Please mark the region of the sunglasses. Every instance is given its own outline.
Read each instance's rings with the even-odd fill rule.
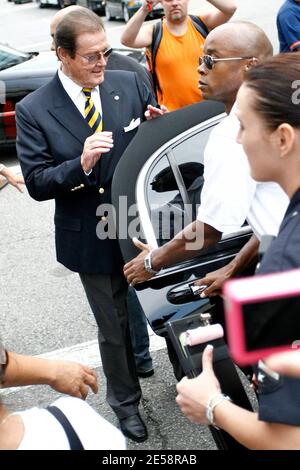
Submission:
[[[87,63],[91,65],[94,64],[95,64],[101,60],[108,60],[109,57],[113,51],[113,48],[110,47],[108,48],[102,52],[100,52],[88,55],[82,55],[78,53],[75,54],[78,55],[87,61]]]
[[[5,368],[7,364],[8,361],[7,354],[6,350],[1,340],[0,341],[0,385],[4,380]]]
[[[239,57],[219,58],[215,58],[209,55],[205,55],[201,57],[199,57],[199,65],[202,65],[204,62],[204,65],[208,68],[206,69],[212,70],[215,64],[216,63],[222,61],[232,61],[250,59],[255,59],[255,57],[251,56]]]

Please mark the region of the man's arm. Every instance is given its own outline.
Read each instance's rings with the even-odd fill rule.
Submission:
[[[186,227],[170,241],[163,246],[155,250],[152,255],[152,268],[157,271],[163,267],[169,266],[178,262],[190,259],[199,254],[200,251],[218,242],[221,238],[221,233],[208,225],[196,220]],[[138,256],[125,265],[124,272],[128,282],[133,285],[150,279],[153,276],[147,272],[144,267],[144,259],[151,248],[147,245],[138,242],[137,246],[142,250]]]
[[[232,0],[206,0],[214,7],[208,9],[202,13],[200,11],[200,15],[209,30],[211,30],[218,26],[227,22],[234,14],[237,8],[236,1]]]
[[[147,47],[151,45],[152,41],[153,28],[153,24],[150,24],[143,26],[143,24],[149,12],[148,8],[148,4],[153,6],[160,2],[156,0],[149,0],[144,2],[138,11],[134,14],[127,24],[121,36],[121,43],[128,47],[138,48]]]
[[[58,361],[29,356],[20,355],[13,352],[8,352],[8,362],[5,371],[4,381],[1,387],[11,387],[41,384],[45,384],[49,385],[58,392],[85,399],[88,393],[89,386],[96,394],[98,390],[96,373],[88,367],[81,364],[69,361]]]
[[[224,282],[243,271],[254,263],[257,259],[259,245],[259,241],[254,234],[230,263],[223,267],[215,271],[209,273],[203,278],[196,281],[195,284],[200,286],[204,285],[209,286],[199,295],[203,298],[218,295],[221,293]]]

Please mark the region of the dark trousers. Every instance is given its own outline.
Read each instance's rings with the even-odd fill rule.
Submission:
[[[115,412],[119,419],[130,416],[137,413],[141,395],[141,391],[138,379],[136,373],[136,368],[132,348],[128,323],[128,316],[126,299],[127,297],[127,284],[122,274],[84,274],[80,273],[79,275],[98,326],[98,336],[100,352],[103,366],[103,370],[107,380],[107,400],[109,404]]]
[[[129,317],[129,324],[132,344],[135,360],[136,367],[138,371],[145,372],[153,368],[153,365],[149,350],[149,338],[147,326],[147,319],[138,299],[135,291],[133,287],[129,287],[127,301]]]

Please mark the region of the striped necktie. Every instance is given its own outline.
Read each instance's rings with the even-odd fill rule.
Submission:
[[[85,108],[84,112],[85,118],[85,119],[94,132],[101,132],[103,126],[102,117],[100,113],[96,108],[92,100],[91,95],[92,89],[90,88],[83,88],[82,90],[86,97]]]

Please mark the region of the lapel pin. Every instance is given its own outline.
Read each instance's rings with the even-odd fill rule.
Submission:
[[[114,99],[117,101],[121,98],[117,95],[113,97],[115,98]]]

